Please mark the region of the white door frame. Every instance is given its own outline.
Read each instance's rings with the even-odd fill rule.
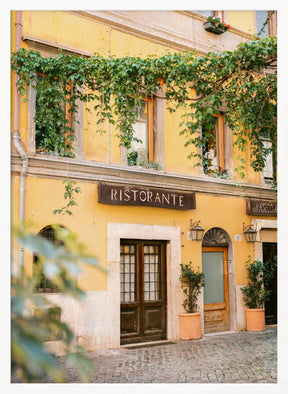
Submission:
[[[111,300],[109,314],[111,314],[111,321],[112,325],[110,334],[112,343],[120,345],[120,239],[127,239],[152,240],[160,240],[167,241],[167,274],[166,278],[167,282],[167,340],[174,340],[179,338],[179,328],[178,315],[182,309],[182,290],[179,282],[181,258],[181,234],[180,227],[176,226],[169,226],[147,225],[123,223],[108,223],[107,235],[108,273],[108,298]]]

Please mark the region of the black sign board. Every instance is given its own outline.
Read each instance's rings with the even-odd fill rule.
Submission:
[[[103,183],[99,183],[98,188],[98,202],[107,204],[120,205],[128,205],[156,207],[166,208],[170,209],[187,210],[196,208],[195,193],[179,192],[164,189],[152,188],[137,186],[115,185]]]
[[[261,216],[277,216],[277,203],[276,201],[266,200],[250,199],[246,201],[246,212],[248,215]]]

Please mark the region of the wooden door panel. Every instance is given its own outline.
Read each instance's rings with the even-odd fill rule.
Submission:
[[[162,241],[121,241],[120,251],[121,251],[120,273],[121,283],[121,344],[150,341],[162,339],[166,339],[166,243]]]
[[[155,306],[145,306],[144,309],[144,334],[148,335],[149,333],[152,334],[152,332],[156,334],[157,333],[161,333],[163,332],[163,328],[165,325],[165,317],[163,311],[162,305],[158,306],[154,305]]]
[[[134,308],[129,310],[126,306],[126,308],[122,308],[121,313],[121,333],[124,334],[128,335],[127,334],[131,335],[131,334],[135,335],[139,335],[140,334],[139,329],[139,308]]]

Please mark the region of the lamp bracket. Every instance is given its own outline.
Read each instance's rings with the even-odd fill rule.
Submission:
[[[195,221],[193,224],[193,219],[190,219],[190,230],[199,225],[200,221],[199,219],[199,221]]]
[[[246,227],[244,223],[242,223],[243,233],[245,233],[250,230],[254,230],[255,232],[255,230],[252,224],[248,224]]]

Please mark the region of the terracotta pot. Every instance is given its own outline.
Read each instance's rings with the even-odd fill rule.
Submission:
[[[201,337],[201,321],[200,312],[196,312],[194,313],[180,314],[179,316],[180,328],[180,338],[184,340],[196,339],[200,339]]]
[[[258,309],[248,309],[247,307],[246,311],[247,331],[265,331],[265,315],[264,308]]]

